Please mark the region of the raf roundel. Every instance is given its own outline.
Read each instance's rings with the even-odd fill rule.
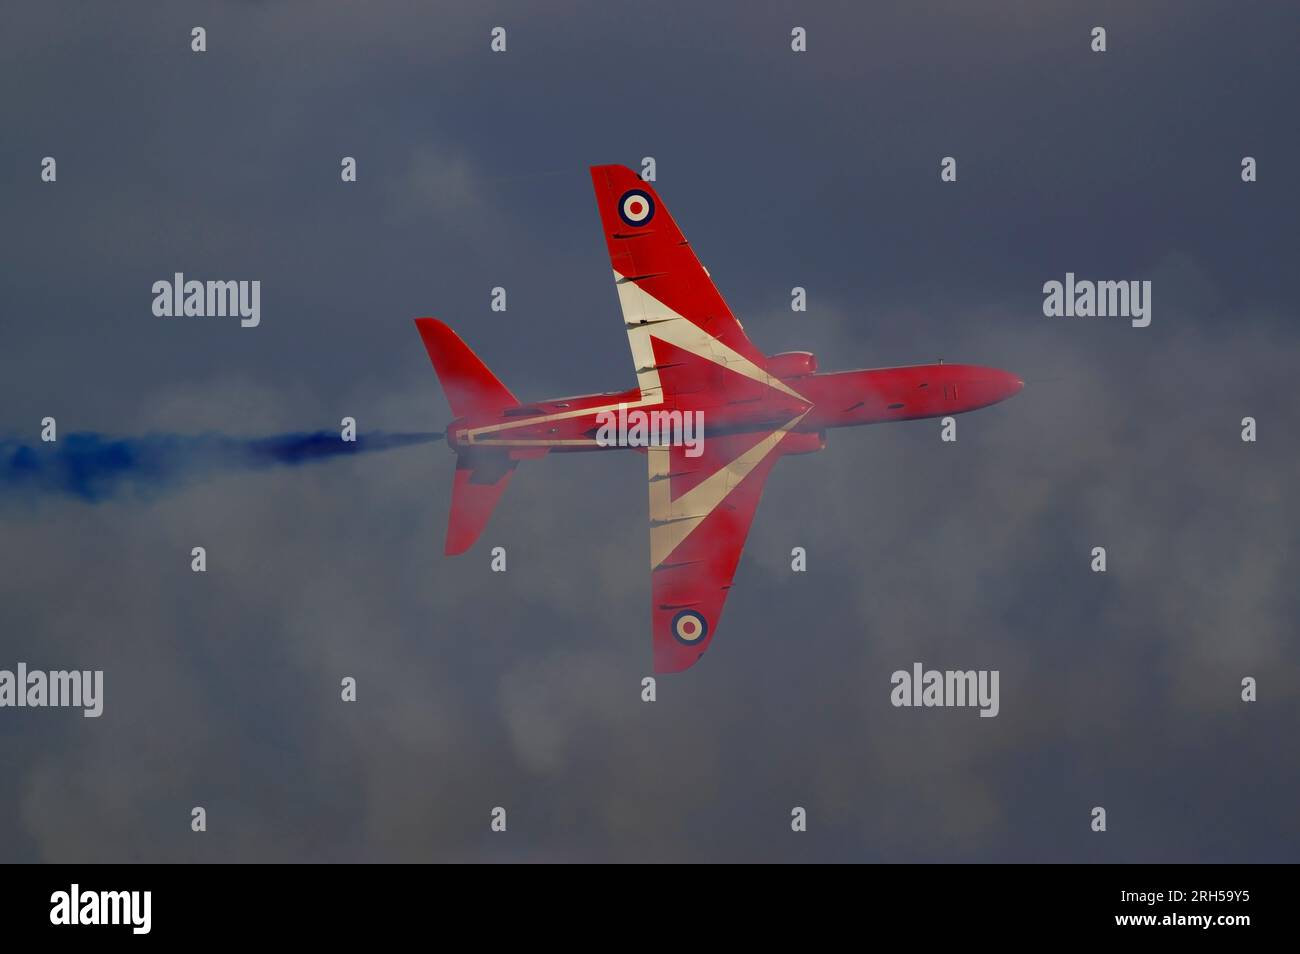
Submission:
[[[676,640],[687,645],[695,645],[702,641],[708,632],[708,624],[704,617],[696,611],[690,610],[683,610],[674,616],[671,626],[673,635]]]
[[[619,202],[619,214],[623,221],[630,226],[638,227],[647,224],[653,216],[655,211],[654,201],[648,193],[642,190],[632,190],[623,194]]]

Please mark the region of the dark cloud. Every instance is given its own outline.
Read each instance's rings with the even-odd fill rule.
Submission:
[[[522,399],[624,387],[633,379],[585,167],[655,156],[663,196],[760,348],[815,350],[827,368],[958,360],[1009,368],[1029,382],[1012,402],[960,418],[957,444],[939,442],[936,421],[831,433],[825,452],[782,462],[773,474],[715,645],[695,670],[660,682],[656,704],[638,698],[650,661],[644,461],[630,453],[525,461],[478,548],[457,560],[441,556],[452,456],[438,445],[184,485],[164,498],[0,512],[0,664],[105,669],[104,717],[40,710],[0,711],[0,843],[8,860],[1295,860],[1300,771],[1286,755],[1299,712],[1294,368],[1300,338],[1291,283],[1298,192],[1285,164],[1300,145],[1294,114],[1296,10],[1278,6],[993,4],[736,6],[573,4],[565,17],[514,6],[340,3],[88,8],[71,19],[35,2],[16,5],[0,45],[0,208],[5,208],[0,432],[30,444],[47,414],[67,433],[314,433],[352,414],[363,432],[440,430],[450,416],[410,319],[430,313],[451,322]],[[917,661],[940,668],[1000,668],[1001,715],[890,707],[889,673]],[[262,280],[260,327],[152,317],[151,283],[173,275]],[[1043,318],[1041,286],[1064,275],[1153,281],[1153,324]],[[809,27],[809,53],[787,52],[793,23]],[[489,54],[488,30],[507,26],[511,51]],[[494,805],[509,808],[509,834],[487,832]],[[958,157],[958,184],[937,181],[941,156]],[[1111,52],[1090,54],[1086,35],[1107,26]],[[193,25],[209,27],[209,53],[188,52]],[[809,808],[809,833],[788,831],[791,806]],[[209,833],[189,832],[191,806],[208,807]],[[1260,182],[1239,181],[1241,156],[1259,158]],[[58,184],[38,182],[43,155],[59,159]],[[791,286],[808,288],[808,314],[788,311]],[[789,572],[790,547],[808,548],[809,573]],[[1107,834],[1087,830],[1092,805],[1108,808]],[[338,182],[343,155],[358,157],[358,183]],[[508,573],[490,573],[488,549],[508,549]],[[1107,574],[1087,570],[1094,545],[1108,547]],[[358,703],[338,701],[342,676],[358,678]],[[193,545],[207,547],[209,572],[189,572]],[[1260,702],[1239,701],[1245,675],[1259,678]],[[494,285],[508,287],[509,311],[488,310]],[[1259,419],[1258,443],[1238,439],[1245,415]]]

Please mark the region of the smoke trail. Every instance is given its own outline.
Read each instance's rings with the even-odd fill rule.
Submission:
[[[94,504],[129,494],[139,499],[151,499],[223,473],[300,466],[317,460],[375,452],[435,441],[444,435],[436,432],[404,433],[377,432],[358,435],[355,442],[344,442],[337,431],[317,431],[248,439],[215,434],[185,435],[154,434],[141,437],[114,438],[92,432],[71,434],[52,443],[29,444],[0,438],[0,503],[49,497],[70,497]]]

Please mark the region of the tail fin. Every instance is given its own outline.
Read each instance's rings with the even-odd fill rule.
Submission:
[[[435,318],[415,318],[416,324],[455,417],[461,417],[499,410],[508,407],[516,406],[520,403],[509,390],[447,325]]]
[[[445,324],[433,318],[417,318],[416,324],[452,410],[457,418],[494,412],[520,404],[514,396],[458,336]],[[467,551],[478,539],[506,488],[517,463],[507,452],[484,448],[460,451],[457,459],[444,553],[454,555]]]

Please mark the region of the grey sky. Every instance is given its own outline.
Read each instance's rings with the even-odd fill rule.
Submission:
[[[446,319],[523,399],[627,387],[634,380],[586,168],[655,156],[660,192],[760,349],[813,349],[826,369],[952,360],[1008,367],[1029,383],[1013,401],[960,419],[957,445],[940,444],[936,421],[833,432],[824,453],[782,461],[769,483],[717,638],[702,663],[638,700],[650,653],[644,461],[632,452],[524,462],[479,546],[457,560],[441,556],[453,458],[442,444],[203,484],[155,503],[0,505],[0,666],[105,669],[105,714],[95,721],[67,711],[0,710],[0,860],[434,860],[1297,861],[1298,659],[1295,250],[1299,11],[1282,4],[715,4],[475,4],[456,9],[421,3],[10,4],[0,45],[0,382],[0,435],[34,439],[40,418],[55,415],[61,430],[269,433],[333,427],[347,413],[373,429],[440,429],[449,413],[410,318]],[[150,285],[173,274],[262,280],[262,326],[153,318]],[[889,676],[912,665],[1001,670],[1001,714],[892,708]],[[1065,275],[1153,281],[1153,324],[1043,318],[1041,286]],[[488,833],[489,810],[508,807],[509,833]],[[359,182],[339,183],[341,156],[358,157]],[[1091,26],[1108,28],[1109,53],[1088,51]],[[493,545],[508,547],[509,572],[487,571]],[[789,52],[790,26],[808,28],[809,52]],[[209,573],[188,571],[193,545],[208,547]],[[791,286],[808,288],[808,314],[789,312]],[[1108,547],[1109,573],[1088,572],[1094,545]],[[189,832],[191,806],[208,808],[209,832]],[[338,701],[342,676],[358,677],[358,703]],[[189,52],[193,25],[207,26],[209,53]],[[508,28],[509,53],[488,52],[494,25]],[[943,155],[958,157],[958,183],[938,181]],[[1240,182],[1241,156],[1259,159],[1259,182]],[[793,805],[809,809],[809,832],[789,832]],[[1260,702],[1240,702],[1242,677],[1258,677]],[[809,573],[789,572],[794,545],[808,548]],[[58,158],[58,183],[38,181],[44,155]],[[1259,419],[1258,443],[1238,439],[1244,415]],[[510,293],[505,315],[488,310],[494,285]],[[1106,834],[1088,830],[1093,805],[1108,810]]]

